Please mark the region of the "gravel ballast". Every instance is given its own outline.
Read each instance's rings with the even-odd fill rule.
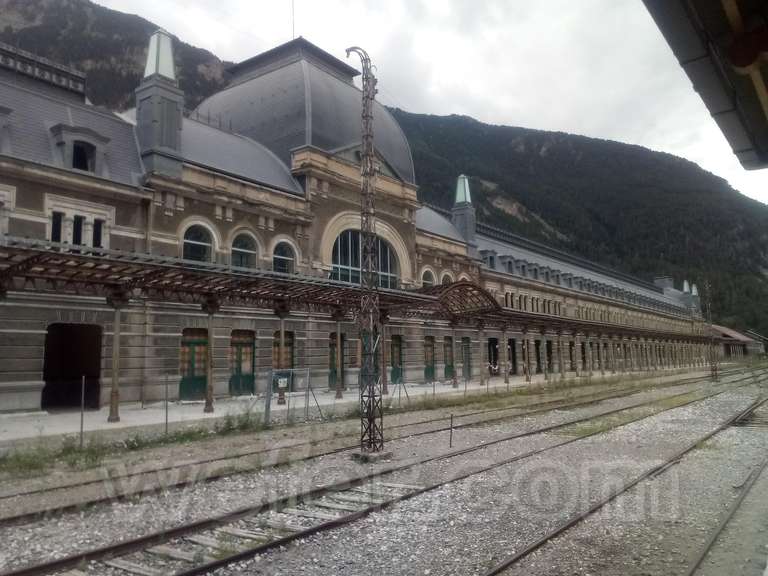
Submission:
[[[266,553],[252,560],[217,571],[218,575],[273,574],[368,574],[372,572],[391,574],[480,574],[601,498],[610,489],[630,480],[703,435],[750,403],[756,397],[754,388],[727,393],[712,399],[677,409],[535,456],[488,473],[479,474],[416,497],[351,525],[311,537],[284,548]],[[547,563],[546,574],[570,574],[574,572],[572,564],[561,572],[555,563]],[[576,573],[591,573],[576,566]],[[585,545],[597,538],[591,533]]]

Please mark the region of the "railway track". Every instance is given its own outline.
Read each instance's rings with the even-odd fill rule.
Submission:
[[[661,463],[642,473],[613,491],[608,495],[591,506],[586,510],[577,514],[564,522],[522,550],[504,560],[485,572],[483,576],[495,576],[503,573],[535,551],[592,515],[621,495],[627,492],[645,480],[662,473],[678,462],[689,453],[697,449],[706,441],[734,425],[747,419],[757,410],[768,402],[768,396],[763,396],[752,403],[745,409],[733,416],[713,430],[683,448]]]
[[[4,572],[1,576],[33,576],[56,573],[77,576],[84,574],[111,574],[149,576],[188,576],[205,573],[301,538],[353,522],[369,514],[436,488],[575,442],[603,433],[605,429],[575,437],[567,438],[552,445],[500,460],[425,486],[401,484],[390,480],[394,473],[439,460],[443,460],[485,449],[491,445],[540,434],[647,405],[663,403],[658,411],[625,421],[610,428],[614,429],[667,411],[712,398],[739,387],[730,382],[720,390],[669,405],[669,399],[692,394],[687,393],[635,404],[523,433],[515,434],[486,443],[391,467],[382,471],[285,497],[262,505],[248,507],[219,516],[179,526],[160,532],[72,555],[65,558]]]
[[[717,558],[715,548],[723,535],[740,515],[764,515],[765,499],[768,494],[768,456],[751,469],[742,485],[738,486],[739,493],[722,516],[720,521],[708,537],[705,543],[690,562],[684,576],[693,576],[700,572],[707,573],[708,570],[703,568],[704,561],[708,559],[711,566]],[[764,405],[735,422],[733,425],[761,430],[768,434],[768,411]],[[749,556],[750,551],[746,551],[744,555],[740,555],[739,560],[743,561],[743,556]],[[760,570],[761,575],[765,566],[765,559]],[[758,531],[764,531],[765,527],[757,527]],[[726,563],[733,558],[725,558]]]
[[[68,504],[15,514],[0,516],[0,525],[23,522],[79,510],[84,506],[102,504],[138,495],[146,495],[203,482],[210,482],[226,476],[245,473],[268,467],[270,462],[259,462],[256,466],[239,469],[235,471],[225,469],[200,476],[200,467],[246,458],[267,458],[274,454],[274,461],[271,465],[294,463],[357,449],[358,442],[323,449],[286,460],[279,458],[284,451],[316,446],[311,441],[304,441],[276,447],[244,451],[233,454],[189,461],[179,465],[173,464],[135,471],[112,473],[108,471],[106,477],[34,489],[20,490],[0,495],[0,502],[23,497],[29,498],[76,489],[132,480],[126,484],[138,488],[131,490],[124,490]],[[453,426],[454,430],[518,418],[533,416],[557,409],[573,409],[632,395],[649,388],[632,386],[611,394],[588,394],[575,400],[565,401],[559,399],[469,412],[457,415]],[[427,429],[398,435],[388,439],[394,441],[449,431],[451,426],[440,425],[450,421],[450,415],[390,426],[387,430],[403,430],[420,426],[438,425]],[[681,386],[708,381],[708,376],[678,379],[652,388],[658,389]],[[172,481],[152,482],[159,474],[174,470],[186,470],[191,472],[187,476],[180,474]],[[721,375],[727,377],[744,372],[741,368],[735,368]],[[733,382],[739,382],[754,377],[750,375]],[[149,482],[136,481],[145,477]],[[501,414],[517,410],[516,414]]]

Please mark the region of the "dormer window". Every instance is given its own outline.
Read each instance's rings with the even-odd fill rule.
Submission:
[[[96,147],[92,144],[84,141],[77,140],[73,142],[72,159],[72,168],[90,172],[95,172]]]
[[[50,129],[51,135],[57,151],[56,158],[58,164],[64,168],[93,173],[100,176],[107,176],[109,172],[106,157],[107,149],[110,139],[89,128],[62,124],[57,124]]]

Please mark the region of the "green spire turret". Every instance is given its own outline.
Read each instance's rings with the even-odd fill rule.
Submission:
[[[455,200],[454,204],[456,205],[464,203],[471,204],[471,196],[470,191],[469,180],[467,176],[462,174],[458,176],[456,188]]]

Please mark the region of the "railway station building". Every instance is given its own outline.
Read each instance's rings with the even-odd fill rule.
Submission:
[[[85,75],[10,46],[0,45],[0,411],[50,409],[79,405],[83,377],[89,406],[113,405],[112,419],[118,419],[118,402],[161,399],[166,376],[172,381],[171,398],[204,399],[208,411],[217,397],[258,393],[271,386],[273,370],[303,370],[314,388],[356,387],[360,355],[355,319],[360,279],[360,90],[353,85],[357,70],[304,39],[294,40],[231,67],[229,85],[188,112],[176,75],[171,37],[160,30],[152,36],[134,110],[121,114],[91,105],[85,97]],[[706,365],[713,340],[718,354],[739,357],[758,349],[748,336],[712,332],[704,321],[697,286],[662,278],[647,282],[481,223],[476,215],[469,178],[458,173],[452,211],[421,204],[408,140],[387,108],[376,103],[374,125],[378,168],[376,192],[379,280],[384,333],[380,360],[384,382],[457,382],[540,374],[549,378]]]

